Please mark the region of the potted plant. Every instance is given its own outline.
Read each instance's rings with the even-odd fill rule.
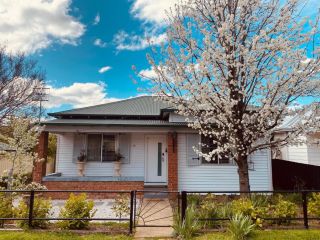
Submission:
[[[85,150],[81,150],[80,154],[77,159],[78,171],[79,176],[84,176],[84,172],[86,157]]]
[[[123,157],[119,152],[119,151],[115,153],[115,157],[114,166],[115,176],[119,177],[120,175],[121,177],[120,169],[121,171],[121,160]]]

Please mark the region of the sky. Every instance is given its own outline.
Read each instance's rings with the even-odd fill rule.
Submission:
[[[138,89],[145,87],[147,83],[143,81],[134,82],[137,77],[131,66],[135,65],[138,71],[142,71],[144,75],[153,74],[146,59],[146,54],[150,51],[150,45],[159,46],[166,41],[164,32],[166,12],[177,0],[27,0],[0,0],[0,45],[6,45],[8,50],[14,53],[21,51],[25,52],[27,56],[37,60],[40,67],[45,70],[49,97],[46,103],[47,111],[51,112],[93,105],[146,94]],[[309,0],[303,10],[304,14],[312,16],[320,7],[320,0]]]

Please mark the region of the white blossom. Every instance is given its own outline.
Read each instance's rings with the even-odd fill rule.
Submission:
[[[318,104],[305,105],[298,109],[289,108],[297,101],[305,97],[319,97],[319,49],[316,45],[313,52],[308,54],[307,47],[318,33],[318,22],[308,23],[303,19],[297,19],[298,0],[289,0],[282,4],[278,1],[244,0],[186,0],[175,6],[174,14],[168,16],[169,26],[167,32],[168,41],[167,45],[163,46],[159,54],[153,53],[148,59],[157,77],[152,79],[153,86],[152,92],[157,94],[161,100],[166,101],[176,107],[178,113],[195,120],[188,125],[197,130],[203,135],[209,135],[217,145],[217,149],[208,154],[201,153],[209,160],[212,155],[228,151],[239,167],[239,172],[248,175],[247,158],[254,151],[275,146],[280,146],[297,141],[297,136],[311,129],[318,129],[318,122],[315,117],[318,110]],[[288,115],[293,116],[299,115],[301,119],[283,138],[274,138],[274,134]]]

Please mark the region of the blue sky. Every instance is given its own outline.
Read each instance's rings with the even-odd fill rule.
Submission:
[[[133,73],[131,67],[134,63],[142,68],[147,68],[148,66],[145,56],[147,49],[143,49],[139,51],[120,51],[116,50],[116,45],[113,41],[114,36],[121,30],[141,32],[140,22],[132,17],[129,13],[131,3],[127,1],[112,1],[112,5],[107,1],[96,0],[88,1],[79,0],[72,2],[70,13],[86,25],[86,29],[77,46],[69,45],[55,45],[43,51],[39,54],[34,55],[39,60],[39,64],[46,69],[49,84],[56,87],[70,86],[74,83],[95,83],[99,82],[105,84],[105,90],[108,98],[125,98],[137,95],[137,86],[130,77]],[[111,68],[105,72],[99,71],[102,67]],[[95,18],[100,15],[100,21],[94,25]],[[100,46],[94,45],[95,42],[100,44]]]
[[[146,39],[151,39],[153,45],[159,45],[165,40],[163,32],[165,26],[163,22],[165,15],[165,9],[169,9],[177,0],[61,0],[0,0],[0,44],[6,44],[11,52],[22,50],[32,57],[38,60],[40,66],[46,71],[47,83],[50,87],[49,94],[49,102],[46,104],[49,112],[76,107],[82,107],[135,96],[144,93],[137,90],[146,83],[140,80],[138,84],[134,83],[131,77],[135,75],[131,68],[133,64],[146,75],[151,72],[146,59],[146,53],[150,51]],[[314,15],[320,5],[320,0],[309,0],[302,15]]]
[[[164,28],[163,21],[165,14],[164,9],[168,9],[175,2],[171,0],[156,1],[152,0],[35,0],[30,1],[20,0],[0,0],[0,44],[5,44],[10,52],[16,53],[21,50],[31,57],[37,60],[39,64],[46,72],[46,77],[49,88],[49,100],[46,104],[49,112],[54,111],[97,104],[144,94],[137,89],[144,86],[145,82],[135,83],[131,77],[136,77],[131,65],[134,65],[141,71],[148,71],[149,65],[146,59],[146,53],[150,50],[147,38],[151,39],[152,45],[159,45],[165,40],[163,32]]]

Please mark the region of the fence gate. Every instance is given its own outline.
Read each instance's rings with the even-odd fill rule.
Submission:
[[[146,190],[142,191],[136,191],[134,199],[134,227],[173,227],[173,217],[175,213],[179,210],[179,192],[159,191],[153,191]]]

